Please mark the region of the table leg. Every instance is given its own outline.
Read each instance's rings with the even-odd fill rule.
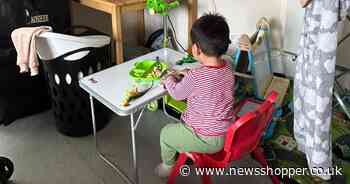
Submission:
[[[135,125],[134,120],[134,116],[133,112],[130,116],[131,119],[130,124],[131,131],[132,145],[132,156],[134,172],[135,183],[138,184],[139,182],[138,172],[137,161],[136,148],[135,131],[136,129],[134,125]]]
[[[132,155],[134,171],[135,183],[137,184],[139,183],[139,179],[137,163],[137,158],[136,145],[135,132],[140,122],[141,118],[142,117],[144,112],[146,108],[146,106],[144,106],[139,114],[137,119],[135,123],[134,114],[135,113],[130,114],[130,120],[131,118],[130,125],[131,130],[132,144],[132,149],[133,155]]]
[[[138,18],[137,22],[138,26],[137,24],[138,36],[138,40],[139,44],[143,46],[145,43],[145,27],[144,14],[144,10],[140,10],[138,11],[137,12],[137,20]]]
[[[188,11],[188,48],[191,52],[192,43],[191,39],[191,35],[190,34],[193,23],[196,21],[198,12],[198,0],[188,0],[188,7],[187,5]]]
[[[115,6],[114,10],[112,13],[112,31],[113,39],[115,47],[115,53],[116,63],[119,64],[123,63],[124,60],[123,55],[124,55],[123,50],[123,40],[122,35],[123,37],[122,28],[122,15],[121,8],[117,6]]]
[[[134,184],[130,178],[115,164],[109,160],[99,151],[98,147],[98,143],[96,129],[96,123],[94,107],[93,97],[91,95],[90,97],[91,115],[92,119],[93,129],[93,133],[95,149],[96,152],[98,157],[100,158],[118,174],[127,184]]]

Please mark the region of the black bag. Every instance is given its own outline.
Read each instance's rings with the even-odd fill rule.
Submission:
[[[145,47],[153,50],[157,50],[163,48],[164,33],[164,29],[159,29],[151,34],[148,39],[146,43],[145,42]],[[173,35],[173,32],[169,29],[168,31],[169,43],[168,47],[173,49],[178,50],[176,42]]]
[[[0,85],[0,124],[8,125],[16,119],[42,111],[50,107],[50,98],[42,67],[40,70],[40,75],[32,77],[28,74],[20,74],[19,69],[16,65],[17,54],[13,46],[11,39],[11,34],[14,29],[27,26],[37,26],[44,25],[51,26],[55,32],[62,32],[70,25],[69,6],[69,0],[60,0],[56,1],[42,0],[0,0],[0,83],[3,85]]]
[[[42,0],[0,0],[0,48],[11,48],[11,42],[10,35],[13,30],[19,27],[28,26],[34,26],[47,25],[53,27],[54,32],[62,32],[70,24],[69,7],[69,0],[60,0],[56,1]]]

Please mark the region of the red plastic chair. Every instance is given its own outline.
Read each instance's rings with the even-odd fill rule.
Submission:
[[[275,109],[273,105],[277,99],[278,95],[276,92],[272,92],[266,100],[260,105],[258,105],[257,109],[247,113],[240,117],[228,129],[225,142],[224,149],[216,154],[188,153],[180,153],[178,160],[170,176],[169,176],[167,184],[174,184],[175,180],[179,173],[180,169],[185,163],[188,158],[192,159],[196,167],[201,168],[225,168],[229,166],[232,161],[239,160],[249,154],[262,165],[265,169],[268,165],[263,152],[263,148],[259,144],[264,132],[272,118],[273,113]],[[211,180],[209,175],[202,175],[202,184],[211,184]],[[270,176],[274,184],[279,184],[280,182],[278,176]],[[248,100],[246,100],[238,106],[235,112],[238,112]]]

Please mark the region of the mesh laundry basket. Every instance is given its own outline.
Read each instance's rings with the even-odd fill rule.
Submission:
[[[86,36],[81,37],[65,35],[54,33],[43,33],[37,40],[38,55],[43,62],[44,69],[49,83],[52,99],[53,110],[59,132],[69,136],[79,137],[88,135],[92,133],[91,111],[88,94],[79,87],[78,83],[79,79],[85,76],[104,69],[111,66],[110,41],[109,37],[100,35]],[[109,110],[101,104],[97,102],[95,105],[97,129],[103,128],[109,120]]]

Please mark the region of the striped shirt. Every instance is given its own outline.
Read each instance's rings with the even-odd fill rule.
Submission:
[[[214,67],[202,66],[199,68],[189,71],[180,82],[176,82],[176,79],[172,76],[167,78],[165,82],[165,86],[170,96],[177,100],[187,100],[187,109],[182,115],[181,119],[199,135],[208,136],[220,136],[225,135],[226,131],[233,119],[234,87],[234,77],[233,72],[229,63],[225,61],[222,67]]]

